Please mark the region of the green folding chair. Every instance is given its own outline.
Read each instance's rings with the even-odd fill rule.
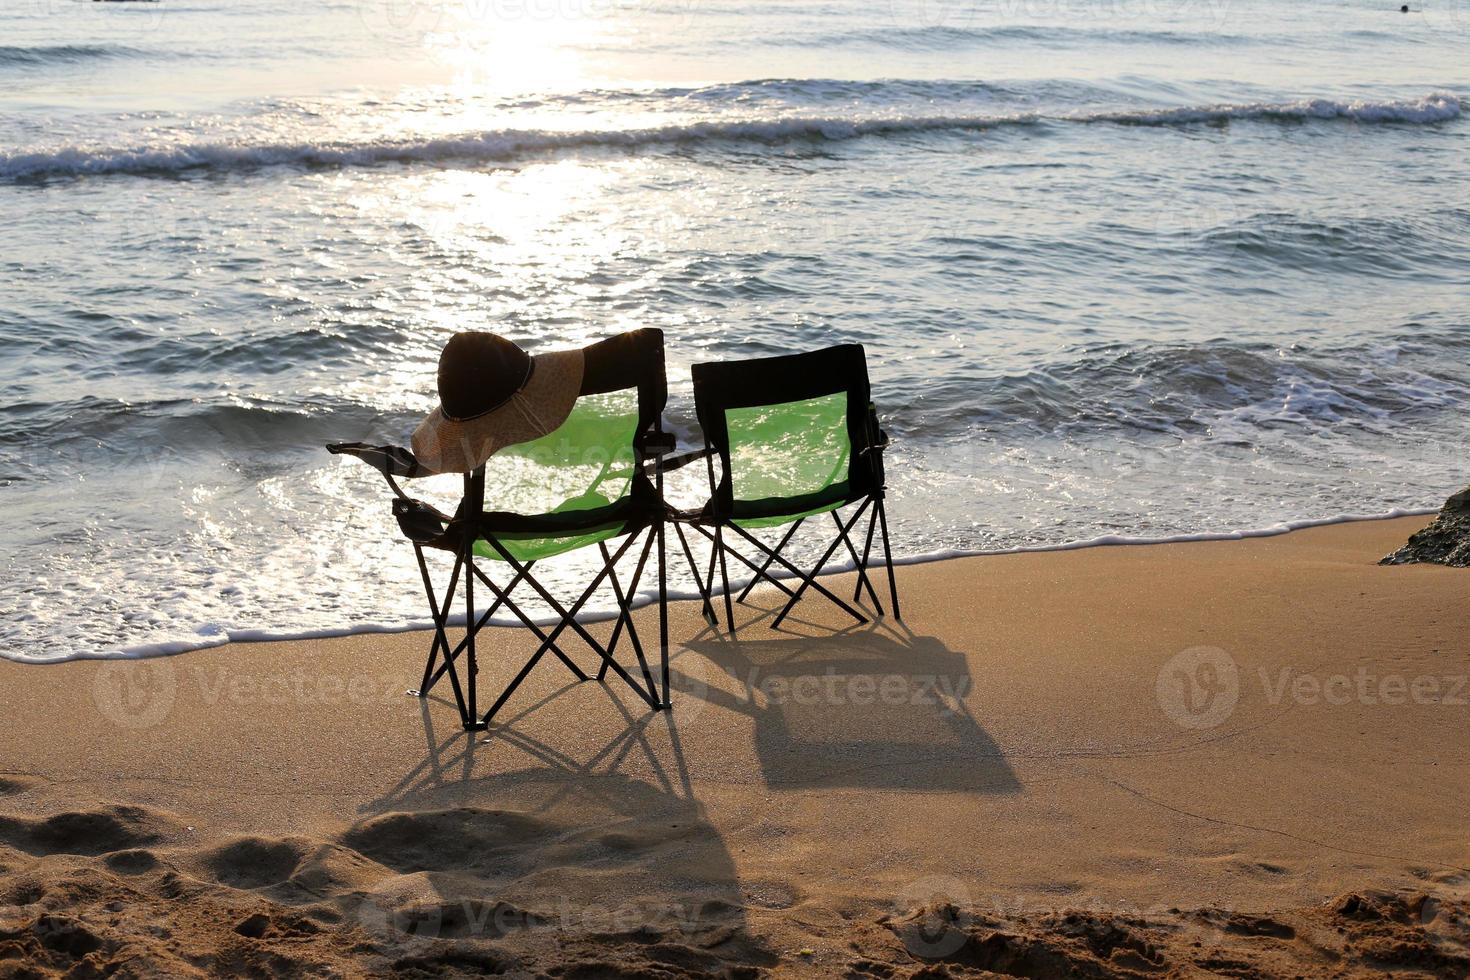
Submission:
[[[710,498],[702,508],[672,514],[681,546],[698,581],[700,574],[683,529],[691,526],[712,543],[707,579],[699,581],[706,618],[717,624],[711,599],[717,562],[722,584],[727,628],[735,632],[727,557],[744,564],[754,575],[737,600],[743,603],[756,583],[767,582],[785,594],[787,600],[770,624],[777,629],[808,589],[818,593],[862,623],[869,617],[817,581],[817,575],[843,546],[857,571],[854,603],[865,589],[877,614],[884,613],[868,572],[876,531],[881,534],[893,617],[902,618],[889,541],[883,452],[888,444],[872,402],[863,346],[847,344],[812,352],[766,358],[695,364],[692,369],[695,409],[706,440],[704,450],[667,459],[663,468],[670,471],[702,457],[708,469]],[[802,525],[830,514],[836,535],[809,572],[796,567],[783,553]],[[761,542],[753,530],[789,525],[774,549]],[[866,542],[860,555],[850,535],[867,515]],[[731,538],[753,548],[760,563],[745,556]],[[797,582],[793,588],[773,572],[782,568]],[[840,511],[851,504],[856,508],[844,519]]]
[[[662,331],[643,328],[585,348],[582,388],[565,422],[540,438],[501,449],[485,464],[464,475],[463,497],[452,515],[405,493],[398,482],[433,475],[407,448],[349,443],[329,444],[329,452],[355,456],[381,472],[394,493],[393,512],[416,557],[434,623],[434,635],[417,695],[424,698],[447,674],[465,729],[483,730],[540,661],[550,652],[580,681],[589,677],[558,642],[571,630],[599,657],[598,681],[612,671],[655,711],[668,705],[669,685],[662,475],[658,460],[673,450],[674,438],[663,431],[662,414],[667,398]],[[509,610],[539,641],[539,646],[483,715],[478,712],[478,635],[501,608]],[[576,601],[564,606],[534,575],[538,564],[552,557],[596,546],[602,565]],[[661,689],[655,680],[630,611],[653,548],[657,547]],[[609,643],[602,644],[575,618],[606,580],[619,609]],[[435,590],[424,550],[444,551],[454,559],[442,600]],[[513,594],[524,586],[558,617],[548,630],[528,616]],[[448,634],[455,596],[463,584],[466,635],[452,646]],[[625,588],[616,567],[642,538],[635,569]],[[614,658],[624,637],[635,652],[637,679]],[[488,590],[493,602],[477,614],[476,585]],[[503,564],[502,584],[489,575],[485,563]]]

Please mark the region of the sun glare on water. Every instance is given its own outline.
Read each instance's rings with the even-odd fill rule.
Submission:
[[[489,91],[528,94],[576,91],[594,79],[599,62],[636,42],[642,33],[636,14],[638,4],[628,0],[368,0],[384,23],[403,25],[401,30],[387,32],[391,38],[420,48],[436,62],[452,70],[454,84],[470,97]]]

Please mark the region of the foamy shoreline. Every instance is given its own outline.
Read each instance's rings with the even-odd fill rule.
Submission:
[[[1396,508],[1384,513],[1289,521],[1258,529],[1224,532],[1203,532],[1159,537],[1107,535],[1066,543],[988,550],[955,549],[896,557],[895,565],[917,565],[956,559],[1038,553],[1063,552],[1102,547],[1163,545],[1195,542],[1232,541],[1275,536],[1309,528],[1359,522],[1388,520],[1436,513],[1439,508]],[[0,652],[0,659],[35,665],[59,664],[79,660],[140,659],[171,656],[232,644],[309,640],[364,635],[401,633],[432,629],[434,623],[426,616],[397,623],[373,623],[295,631],[277,631],[266,628],[228,629],[213,627],[197,640],[144,644],[111,652],[83,653],[40,660]],[[617,615],[613,609],[598,609],[580,615],[577,621],[585,623],[606,622]],[[700,595],[692,590],[669,590],[670,601],[697,601]],[[853,571],[852,561],[830,563],[823,574],[840,574]],[[654,602],[657,595],[642,589],[631,604],[637,609]],[[491,618],[490,625],[519,629],[520,621],[507,616]],[[731,590],[743,589],[750,578],[731,575]],[[553,625],[558,621],[552,616],[532,616],[539,626]],[[464,626],[464,612],[450,614],[449,621],[454,626]],[[793,577],[788,571],[775,569],[772,577],[785,580]],[[684,561],[671,552],[670,560]]]

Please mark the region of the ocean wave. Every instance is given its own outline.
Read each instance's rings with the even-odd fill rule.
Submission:
[[[31,46],[0,45],[0,69],[8,66],[31,67],[58,64],[75,64],[89,61],[149,56],[149,53],[136,48],[118,45],[64,44]]]
[[[763,120],[711,121],[627,130],[508,130],[421,140],[372,142],[251,144],[215,143],[124,149],[69,147],[54,151],[0,154],[0,177],[13,180],[41,177],[116,174],[168,174],[200,169],[235,170],[284,165],[330,167],[465,160],[503,160],[538,152],[605,147],[630,148],[713,142],[779,142],[797,139],[846,140],[868,135],[947,129],[978,129],[1034,122],[1035,117],[900,117],[863,119],[804,117]]]
[[[1448,207],[1430,217],[1409,213],[1370,215],[1341,212],[1325,218],[1280,211],[1263,212],[1240,217],[1201,231],[1198,242],[1220,256],[1273,269],[1294,268],[1315,274],[1332,271],[1378,277],[1402,277],[1422,280],[1442,269],[1454,277],[1470,258],[1470,246],[1461,229],[1470,225],[1470,212]]]
[[[829,34],[798,34],[773,39],[773,43],[794,46],[827,48],[845,45],[864,45],[920,51],[931,51],[996,43],[1035,42],[1045,45],[1079,45],[1104,43],[1150,45],[1228,45],[1249,43],[1261,39],[1209,30],[1197,31],[1127,29],[1062,25],[1011,25],[991,27],[963,27],[948,24],[896,29],[868,29]]]
[[[1381,123],[1432,124],[1458,119],[1463,108],[1458,97],[1447,93],[1435,93],[1417,100],[1337,100],[1318,98],[1286,103],[1257,103],[1091,113],[1073,118],[1079,121],[1125,125],[1163,126],[1250,120],[1293,122],[1342,120],[1367,124]]]
[[[1307,433],[1380,430],[1391,434],[1397,427],[1462,409],[1470,400],[1470,375],[1455,368],[1463,342],[1442,343],[1442,336],[1415,323],[1413,333],[1363,346],[1313,349],[1303,344],[1284,349],[1269,344],[1220,341],[1170,345],[1136,346],[1107,345],[1068,351],[1065,359],[1039,365],[1028,371],[969,385],[969,408],[956,402],[936,415],[963,412],[979,419],[991,432],[1008,432],[1010,441],[1022,442],[1039,433],[1079,440],[1155,435],[1177,438],[1210,438],[1257,445],[1268,431]]]
[[[314,168],[362,166],[395,163],[508,160],[530,154],[591,148],[637,148],[731,142],[778,143],[799,140],[843,141],[872,136],[1036,126],[1044,124],[1105,124],[1164,127],[1251,120],[1274,122],[1348,121],[1363,124],[1435,124],[1458,118],[1462,110],[1458,97],[1438,92],[1415,101],[1341,101],[1314,99],[1288,103],[1260,103],[1050,115],[1034,112],[1003,114],[836,117],[793,116],[764,119],[710,120],[622,130],[503,130],[419,140],[325,143],[205,143],[124,149],[73,147],[42,151],[0,153],[0,179],[19,180],[61,176],[174,174],[195,170],[247,170],[281,165]]]
[[[68,401],[15,403],[0,410],[0,447],[12,447],[8,455],[25,460],[29,448],[43,451],[37,462],[43,469],[68,461],[79,466],[130,467],[162,458],[225,453],[238,456],[312,454],[329,441],[357,438],[378,431],[407,431],[414,418],[408,414],[395,416],[361,404],[340,399],[320,399],[313,403],[283,403],[252,399],[204,399],[174,398],[134,401],[88,396]]]

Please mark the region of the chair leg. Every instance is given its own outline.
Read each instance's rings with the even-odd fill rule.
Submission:
[[[886,517],[886,509],[881,495],[877,500],[877,510],[880,523],[890,589],[890,598],[895,619],[902,620],[900,609]]]
[[[759,572],[759,567],[730,545],[724,543],[723,547],[725,551],[743,564],[753,572]],[[792,589],[786,586],[782,581],[766,574],[768,583],[786,594],[788,598],[794,594]],[[713,547],[717,537],[701,525],[692,525],[711,542]],[[771,550],[757,540],[753,539],[760,550],[767,555],[772,554]],[[711,553],[711,564],[713,567],[714,560],[714,549]],[[713,574],[711,571],[711,587]]]
[[[593,579],[583,593],[569,609],[563,608],[532,576],[527,579],[541,596],[550,603],[562,618],[549,634],[542,634],[546,637],[527,663],[483,719],[488,722],[525,678],[548,649],[553,649],[557,638],[569,627],[590,639],[584,628],[574,618],[595,593],[609,569],[605,567]],[[591,644],[602,656],[612,670],[654,709],[658,708],[656,692],[643,690],[621,666],[609,658],[605,649],[593,640]],[[634,542],[635,536],[629,535],[623,545],[619,547],[613,558],[614,565]],[[520,565],[493,540],[488,538],[514,568]]]
[[[767,572],[773,559],[768,556],[762,564],[760,568],[738,597],[737,602],[744,603],[748,595],[758,583],[762,577],[767,577]],[[792,524],[774,549],[778,553],[782,551],[789,542],[806,518],[799,518]]]
[[[602,644],[594,638],[554,596],[532,576],[527,576],[527,583],[546,604],[560,617],[560,622],[551,636],[559,636],[561,630],[569,627],[596,653],[606,662],[611,659]],[[509,554],[497,539],[487,534],[484,539],[501,554],[501,558],[517,573],[523,567],[522,563]],[[579,601],[582,605],[589,599],[608,572],[609,568],[605,567]],[[627,541],[619,549],[613,561],[617,562],[635,539],[635,535],[629,535]],[[588,679],[581,671],[568,661],[581,680]]]
[[[704,582],[704,586],[707,593],[710,597],[712,612],[714,612],[713,603],[715,573],[718,561],[718,547],[714,545],[715,537],[705,534],[712,544],[710,549],[708,567]],[[719,625],[717,611],[710,621],[717,630]],[[702,526],[699,530],[703,531]]]
[[[502,593],[496,593],[495,601],[487,611],[482,614],[477,624],[476,629],[482,628],[507,600],[524,576],[518,573],[507,585]],[[450,665],[450,659],[440,664],[428,680],[428,689],[432,687],[448,670]],[[464,646],[463,641],[453,652],[452,657],[458,657]],[[527,562],[525,568],[525,573],[529,573],[534,566],[535,562]],[[478,573],[486,584],[491,584],[483,573]],[[492,584],[492,592],[496,591]]]
[[[869,517],[865,546],[862,555],[861,566],[864,570],[868,569],[875,531],[877,527],[877,508],[874,508]],[[860,598],[863,585],[860,580],[855,586],[854,593],[854,602]]]
[[[477,710],[477,666],[475,636],[478,631],[474,611],[473,587],[476,570],[474,562],[473,548],[472,543],[465,548],[464,558],[470,573],[464,576],[465,589],[467,642],[466,652],[467,658],[467,671],[466,682],[469,717],[466,721],[466,729],[473,730],[484,726],[476,720]]]
[[[868,617],[858,611],[839,598],[816,581],[817,576],[841,542],[840,538],[832,543],[815,564],[812,573],[804,574],[778,555],[776,560],[794,571],[801,579],[801,583],[783,608],[772,621],[771,628],[776,629],[795,605],[807,587],[812,587],[838,605],[860,622],[868,622]],[[869,504],[865,501],[843,529],[848,531],[860,519]],[[763,548],[758,541],[738,526],[732,525],[748,540]]]
[[[473,572],[492,593],[510,609],[520,622],[533,632],[537,639],[546,642],[547,635],[542,628],[529,618],[511,598],[509,590],[502,590],[482,571],[476,567]],[[580,682],[588,679],[584,671],[554,643],[550,643],[548,649],[562,661]],[[534,584],[534,579],[529,575],[529,565],[524,568],[525,574],[517,573],[517,578],[523,577]],[[488,624],[488,615],[482,615],[476,629]]]
[[[543,644],[527,661],[515,678],[511,681],[479,722],[479,728],[486,728],[506,702],[534,668],[546,651],[547,647]]]
[[[735,631],[733,616],[733,608],[731,599],[722,533],[723,523],[716,524],[716,536],[715,547],[719,555],[719,562],[722,581],[722,587],[728,634],[733,635]]]
[[[457,594],[458,580],[462,564],[457,555],[444,601],[440,601],[433,587],[421,545],[414,544],[415,555],[425,589],[435,627],[435,633],[418,690],[413,693],[425,698],[443,671],[442,665],[435,673],[435,666],[442,648],[447,656],[449,645],[446,629],[448,612],[454,596]]]
[[[884,611],[867,574],[865,565],[859,558],[855,548],[835,511],[831,513],[839,535],[856,567],[858,578],[858,593],[854,598],[854,602],[860,598],[862,588],[866,587],[867,591],[877,613],[881,617]]]
[[[660,518],[657,526],[659,609],[660,639],[660,656],[662,691],[661,706],[666,709],[671,707],[669,695],[669,660],[668,621],[666,565],[666,522]]]
[[[682,526],[676,523],[675,528],[688,564],[689,569],[700,592],[702,603],[702,612],[707,622],[717,626],[718,620],[711,601],[709,592],[690,548]]]
[[[435,595],[425,559],[420,545],[415,544],[416,556],[431,607],[431,611],[435,624],[435,637],[425,669],[425,680],[416,694],[420,697],[426,697],[429,690],[445,670],[449,671],[457,707],[463,721],[468,721],[473,715],[466,703],[457,673],[452,667],[454,654],[450,652],[447,631],[447,617],[457,590],[458,580],[462,567],[462,561],[458,555],[442,605]],[[434,665],[436,654],[442,648],[444,661],[438,672],[430,678],[430,672]]]
[[[838,597],[815,580],[815,576],[809,576],[785,558],[777,554],[774,560],[802,581],[801,589],[810,586],[861,623],[869,622],[868,617]],[[737,525],[731,526],[756,548],[767,553],[772,553],[765,545]],[[787,590],[791,598],[783,612],[783,617],[793,604],[800,593]],[[772,623],[771,628],[775,629],[779,622],[779,618]],[[737,553],[733,552],[739,557],[744,558]]]
[[[626,599],[617,578],[615,570],[610,571],[609,575],[620,610],[618,620],[608,646],[609,660],[605,660],[599,670],[598,681],[602,681],[625,623],[628,636],[650,692],[657,698],[658,690],[650,671],[632,619],[630,603],[640,581],[655,540],[654,532],[650,529],[630,583]],[[606,557],[605,544],[602,549]]]
[[[610,568],[608,579],[615,598],[618,611],[613,632],[606,647],[609,657],[615,656],[617,644],[623,630],[627,612],[624,604],[622,592],[615,568],[612,563],[611,555],[604,542],[599,541],[598,547],[606,567]],[[604,681],[607,670],[607,661],[602,660],[595,678],[600,683]]]
[[[510,589],[513,585],[502,591],[478,566],[472,566],[472,572],[496,597],[496,602],[478,617],[473,624],[467,623],[466,636],[447,654],[434,675],[434,681],[445,672],[450,672],[452,681],[458,690],[458,674],[454,670],[453,664],[467,648],[472,634],[476,634],[488,624],[494,612],[503,604],[539,639],[544,640],[546,635],[539,625],[529,618],[510,597]],[[557,645],[553,644],[548,648],[568,666],[580,680],[587,680],[586,676],[565,654]],[[529,562],[525,568],[528,573],[530,566]]]
[[[503,599],[504,603],[522,623],[541,640],[540,645],[513,680],[502,692],[492,707],[485,714],[475,729],[486,728],[495,715],[549,650],[569,664],[580,680],[588,679],[573,662],[568,660],[556,644],[557,633],[547,634],[532,620],[507,593],[501,593],[496,585],[476,567],[474,572],[486,586]],[[489,616],[483,613],[475,625],[476,631],[488,623]],[[454,657],[460,652],[457,648]]]

